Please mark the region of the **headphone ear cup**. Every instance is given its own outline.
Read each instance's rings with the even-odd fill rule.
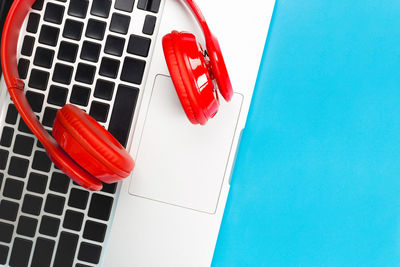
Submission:
[[[84,169],[101,181],[107,183],[111,183],[116,182],[125,178],[130,174],[134,167],[134,162],[129,154],[115,138],[90,116],[75,106],[68,104],[58,111],[53,126],[53,136],[63,150],[76,162]]]
[[[169,71],[177,93],[183,108],[190,121],[194,124],[206,124],[209,118],[213,117],[218,110],[219,104],[217,96],[216,96],[213,83],[209,73],[207,64],[197,41],[194,35],[189,33],[182,33],[174,31],[163,38],[163,46],[164,54]]]
[[[163,44],[164,54],[174,86],[179,98],[183,108],[189,120],[194,124],[198,124],[199,122],[195,113],[194,108],[187,94],[184,82],[178,65],[178,61],[175,50],[172,43],[172,38],[163,38]]]
[[[211,35],[211,37],[207,40],[206,44],[207,50],[210,60],[211,70],[214,78],[215,78],[219,91],[226,101],[230,101],[233,96],[233,90],[232,86],[222,52],[218,41],[215,36]]]

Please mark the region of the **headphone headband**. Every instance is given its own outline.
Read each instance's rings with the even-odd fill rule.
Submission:
[[[196,3],[192,0],[185,0],[188,5],[195,16],[195,17],[202,29],[203,33],[205,37],[206,42],[211,39],[212,35],[207,23],[200,9]]]

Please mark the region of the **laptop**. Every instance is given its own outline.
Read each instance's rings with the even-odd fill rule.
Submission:
[[[193,126],[186,118],[175,91],[164,59],[161,42],[162,37],[173,30],[193,32],[202,41],[202,32],[182,0],[38,0],[27,17],[21,32],[18,48],[18,67],[20,75],[29,88],[26,92],[29,103],[46,129],[50,132],[56,111],[68,102],[74,104],[87,112],[113,134],[128,150],[136,162],[135,170],[129,178],[117,184],[105,185],[101,192],[90,192],[74,183],[51,163],[41,145],[20,118],[10,99],[3,79],[0,86],[0,266],[210,266],[230,186],[230,179],[241,134],[245,124],[267,35],[275,0],[230,1],[197,0],[212,31],[219,39],[235,92],[231,103],[225,103],[222,99],[219,113],[205,126]]]

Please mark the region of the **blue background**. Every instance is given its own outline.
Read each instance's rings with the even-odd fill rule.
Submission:
[[[400,266],[400,2],[396,0],[278,0],[276,5],[252,106],[238,155],[229,198],[212,266]]]

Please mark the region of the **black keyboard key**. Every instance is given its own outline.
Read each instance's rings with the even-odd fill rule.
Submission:
[[[54,122],[55,117],[58,110],[53,108],[47,107],[45,110],[43,118],[43,125],[50,127],[52,127]]]
[[[63,37],[78,41],[81,39],[83,27],[85,25],[81,22],[69,19],[67,19],[64,26]]]
[[[60,47],[58,51],[58,56],[57,58],[61,60],[73,63],[76,61],[76,58],[79,46],[76,44],[75,44],[68,42],[63,41],[60,43]],[[78,0],[80,1],[82,0]]]
[[[28,266],[28,264],[32,247],[33,242],[32,241],[16,237],[15,239],[10,258],[9,262],[10,266],[17,266],[19,267]]]
[[[97,16],[105,18],[107,18],[109,15],[110,10],[111,6],[111,0],[93,0],[93,2],[91,10],[91,14]]]
[[[102,247],[100,246],[84,242],[82,242],[79,250],[78,259],[83,261],[95,264],[98,264],[100,259]]]
[[[14,125],[16,122],[18,115],[18,114],[17,110],[13,104],[9,104],[7,112],[5,122],[6,120],[6,123]]]
[[[37,193],[42,194],[45,192],[47,184],[47,181],[48,179],[46,175],[42,175],[37,173],[31,172],[29,176],[29,182],[28,180],[27,190]]]
[[[42,47],[38,47],[36,50],[34,60],[34,65],[39,66],[46,68],[51,68],[53,61],[54,55],[54,51]]]
[[[104,22],[92,19],[89,19],[87,26],[86,33],[85,35],[90,38],[92,38],[98,40],[103,40],[106,27],[106,23]]]
[[[32,167],[33,169],[38,170],[45,172],[49,172],[50,170],[51,165],[51,161],[46,153],[41,151],[36,151],[34,155],[34,157]]]
[[[25,36],[24,39],[23,44],[21,50],[21,54],[27,56],[31,56],[32,54],[33,49],[35,40],[35,38],[30,36]]]
[[[54,266],[61,267],[71,267],[73,263],[79,237],[78,235],[69,233],[67,232],[61,232],[55,257],[54,262]]]
[[[64,194],[68,192],[70,182],[70,178],[64,174],[56,172],[53,172],[51,179],[50,186],[50,190],[61,193],[65,193]]]
[[[8,257],[9,249],[7,246],[1,245],[0,246],[0,264],[1,264],[5,265]]]
[[[92,84],[93,82],[96,69],[96,67],[94,66],[82,63],[79,63],[78,66],[77,71],[75,76],[75,80],[80,82],[88,84]]]
[[[1,191],[3,181],[4,175],[3,173],[0,173],[0,189]]]
[[[70,100],[71,103],[83,106],[87,106],[89,101],[90,93],[90,88],[74,85],[71,93]]]
[[[84,215],[83,213],[78,212],[70,210],[67,210],[64,217],[63,226],[64,228],[76,231],[80,231],[82,227]]]
[[[37,151],[36,150],[35,154],[32,167],[33,169],[40,170],[46,172],[48,172],[49,171],[51,166],[51,162],[49,158],[45,152]],[[33,147],[33,142],[32,145]]]
[[[36,242],[32,260],[31,265],[31,267],[41,267],[50,266],[53,252],[54,250],[55,245],[55,241],[40,237],[39,237]]]
[[[37,32],[40,19],[40,15],[36,13],[30,13],[28,20],[26,31],[31,33],[35,33]]]
[[[95,97],[100,98],[106,100],[110,100],[112,99],[115,83],[108,81],[100,79],[98,79],[96,83],[94,95]]]
[[[45,215],[43,216],[42,217],[41,222],[39,230],[39,233],[49,236],[56,237],[58,233],[60,222],[60,220],[56,218],[50,217]]]
[[[9,153],[8,151],[1,149],[0,150],[0,170],[5,170],[7,164]]]
[[[87,13],[89,1],[87,0],[71,0],[69,5],[68,14],[79,18],[85,18]]]
[[[3,130],[2,135],[0,141],[0,145],[6,147],[10,147],[12,142],[14,131],[14,129],[9,127],[4,127]]]
[[[114,194],[117,189],[117,183],[112,183],[114,184],[103,184],[103,189],[100,191],[112,194]]]
[[[38,221],[36,219],[24,216],[22,216],[19,218],[19,222],[17,228],[17,233],[24,236],[29,237],[34,237],[35,235]]]
[[[55,67],[52,80],[55,82],[61,83],[64,84],[69,85],[71,81],[73,71],[73,67],[63,64],[57,63],[55,66]]]
[[[34,112],[41,112],[43,104],[44,99],[44,95],[31,91],[27,91],[26,93],[26,97],[31,107]]]
[[[56,86],[52,85],[54,86],[50,86],[50,89],[49,94],[47,100],[48,103],[62,107],[66,104],[67,97],[68,93],[68,89],[62,87]]]
[[[139,89],[123,85],[119,85],[118,89],[114,103],[114,107],[112,113],[109,125],[109,130],[112,135],[124,146],[126,146],[129,135],[129,132],[132,122],[137,101],[139,93]],[[120,114],[124,114],[123,118]]]
[[[29,60],[22,58],[20,58],[18,62],[18,67],[17,65],[18,71],[18,73],[21,79],[26,79],[29,68],[30,62]]]
[[[33,215],[39,216],[42,205],[43,200],[39,197],[27,194],[26,194],[24,198],[23,204],[22,207],[22,211],[25,213]]]
[[[109,35],[107,38],[105,46],[104,52],[108,54],[118,56],[118,57],[122,56],[124,48],[125,42],[126,41],[122,38],[116,37],[118,36]]]
[[[61,24],[63,18],[64,12],[64,6],[59,5],[51,3],[48,3],[45,10],[44,19],[45,21],[57,24]]]
[[[13,225],[1,222],[0,223],[0,241],[2,242],[9,243],[11,242],[14,229],[14,227]]]
[[[122,34],[126,34],[128,31],[130,23],[130,16],[128,16],[116,13],[113,13],[110,25],[110,31]]]
[[[101,45],[99,44],[87,41],[85,41],[82,46],[81,55],[80,53],[80,58],[86,60],[94,62],[96,62],[98,61],[101,48]]]
[[[158,13],[160,5],[161,0],[139,0],[138,4],[138,8],[144,10],[149,11],[154,13]]]
[[[115,60],[110,58],[104,57],[101,62],[99,73],[100,75],[111,78],[116,78],[118,74],[120,62],[119,60]]]
[[[51,194],[49,194],[46,199],[44,210],[45,211],[49,213],[58,215],[62,215],[64,209],[65,199],[64,197],[59,196]]]
[[[102,122],[106,122],[107,120],[109,110],[110,106],[108,104],[100,103],[102,102],[93,101],[90,110],[89,115],[95,119],[97,121]]]
[[[128,12],[132,12],[133,10],[135,0],[116,0],[115,7],[114,5],[115,9],[116,9]]]
[[[49,73],[47,72],[36,69],[32,69],[30,77],[29,82],[28,84],[30,88],[34,88],[36,89],[43,90],[43,91],[47,89],[47,86],[49,78]]]
[[[25,178],[27,173],[28,165],[29,167],[29,162],[28,160],[12,156],[14,157],[11,157],[10,165],[8,169],[8,174],[23,178]]]
[[[127,52],[132,54],[144,57],[148,57],[151,41],[152,40],[148,38],[135,35],[131,35],[130,38],[128,46]]]
[[[30,156],[32,152],[34,141],[34,139],[33,138],[22,135],[17,135],[15,141],[13,151],[14,153],[27,156]]]
[[[42,10],[43,6],[44,0],[36,0],[32,7],[32,9],[38,10]]]
[[[113,203],[113,198],[108,196],[101,195],[96,193],[95,192],[92,196],[91,201],[89,208],[88,215],[89,217],[98,219],[106,221],[108,220],[110,216]]]
[[[145,34],[149,35],[153,35],[155,27],[157,17],[151,15],[147,15],[144,23],[142,32]]]
[[[85,209],[86,209],[87,204],[89,195],[90,194],[86,191],[74,188],[72,188],[70,194],[68,204],[68,206],[84,210]]]
[[[17,180],[9,178],[7,178],[5,183],[3,191],[3,196],[17,200],[21,199],[24,183],[21,181]]]
[[[0,219],[2,219],[10,221],[15,221],[17,216],[19,206],[17,203],[6,200],[1,200],[0,205]]]
[[[58,41],[59,33],[59,29],[51,26],[45,25],[43,25],[39,36],[39,42],[50,46],[56,46],[56,45]]]
[[[121,77],[121,80],[135,84],[140,85],[142,82],[146,63],[145,61],[134,58],[126,57],[124,61]]]
[[[33,134],[26,124],[22,119],[21,117],[18,127],[18,129],[19,131],[24,133],[33,135]]]
[[[83,237],[86,239],[99,242],[103,242],[105,238],[107,227],[107,225],[93,221],[88,220],[85,225],[84,231],[83,233]]]

